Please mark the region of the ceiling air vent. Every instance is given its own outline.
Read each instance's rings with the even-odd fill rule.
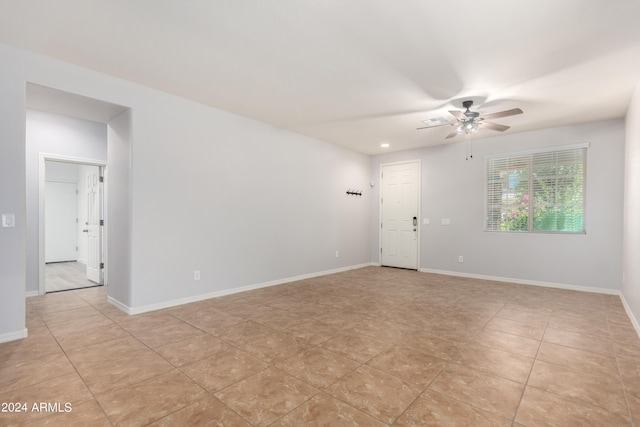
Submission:
[[[442,117],[434,117],[436,118],[432,118],[422,121],[428,126],[436,126],[445,124],[449,121],[446,118]]]

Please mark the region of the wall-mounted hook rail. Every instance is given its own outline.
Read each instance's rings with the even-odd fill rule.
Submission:
[[[362,196],[362,191],[360,190],[354,190],[349,189],[346,193],[347,195]]]

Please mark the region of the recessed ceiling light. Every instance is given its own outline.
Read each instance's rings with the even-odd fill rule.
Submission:
[[[391,145],[388,143],[382,143],[380,146],[383,148],[387,148]]]

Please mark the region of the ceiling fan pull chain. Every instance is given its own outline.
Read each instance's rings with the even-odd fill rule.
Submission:
[[[473,135],[469,135],[471,136],[466,140],[466,155],[465,160],[472,160],[473,158]]]

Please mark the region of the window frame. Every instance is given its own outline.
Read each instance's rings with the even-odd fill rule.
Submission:
[[[587,232],[587,176],[588,150],[590,143],[576,144],[550,147],[524,151],[485,155],[484,172],[485,172],[484,181],[485,192],[484,199],[484,231],[491,233],[543,234],[554,234],[585,235]],[[534,223],[533,211],[528,208],[527,223],[527,230],[511,230],[491,229],[489,218],[489,190],[490,186],[489,177],[489,169],[490,162],[503,159],[517,162],[526,159],[527,163],[528,180],[527,185],[529,189],[528,194],[533,195],[534,186],[533,171],[535,168],[532,159],[537,155],[542,155],[567,151],[579,151],[583,158],[582,189],[582,230],[578,231],[552,230],[535,230]]]

